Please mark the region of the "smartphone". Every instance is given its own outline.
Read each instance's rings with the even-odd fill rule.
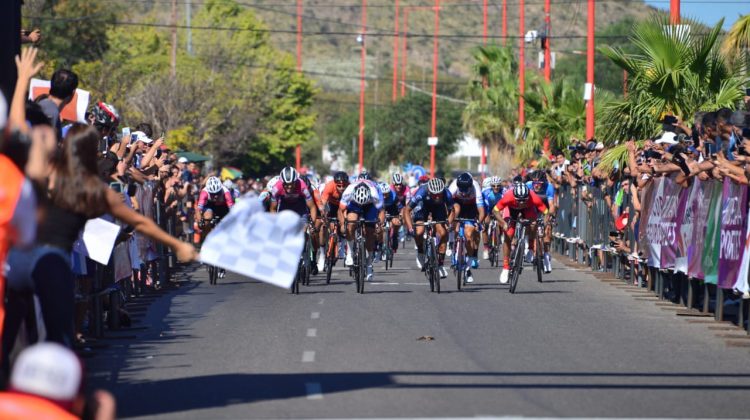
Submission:
[[[130,135],[131,133],[130,128],[128,127],[123,127],[122,132],[122,136],[125,137]]]
[[[673,125],[677,123],[677,119],[676,117],[671,115],[668,115],[664,117],[663,123],[669,125]]]
[[[745,93],[746,96],[750,96],[750,88],[746,88]]]
[[[110,182],[109,187],[113,190],[118,193],[122,193],[122,184],[118,182]]]

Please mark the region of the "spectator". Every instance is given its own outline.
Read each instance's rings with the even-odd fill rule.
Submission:
[[[28,43],[37,44],[42,38],[41,30],[38,27],[30,31],[22,29],[21,32],[21,43],[23,44]]]
[[[50,120],[57,133],[58,139],[62,138],[62,129],[60,113],[65,106],[72,101],[78,86],[78,77],[74,72],[64,69],[59,69],[53,73],[50,84],[49,96],[38,102],[43,112]]]

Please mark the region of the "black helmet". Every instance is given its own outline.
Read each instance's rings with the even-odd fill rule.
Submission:
[[[334,174],[334,181],[337,182],[341,182],[348,183],[349,181],[349,177],[346,172],[342,171],[339,171]]]
[[[372,177],[369,172],[365,171],[362,171],[358,176],[358,180],[372,180]]]
[[[119,125],[120,117],[115,107],[110,104],[99,102],[94,105],[90,111],[90,114],[93,118],[93,123],[97,128],[114,129]]]
[[[473,178],[470,173],[464,172],[457,177],[456,182],[457,186],[460,191],[466,191],[473,186]]]

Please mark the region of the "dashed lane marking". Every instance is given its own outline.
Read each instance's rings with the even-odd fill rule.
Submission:
[[[319,319],[320,317],[320,312],[312,312],[311,315],[311,319]]]
[[[315,328],[308,328],[307,331],[307,337],[317,337],[317,329]]]
[[[306,363],[310,363],[315,361],[315,351],[304,351],[302,357],[302,362]]]

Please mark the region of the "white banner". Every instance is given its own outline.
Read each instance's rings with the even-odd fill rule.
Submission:
[[[237,202],[226,217],[213,230],[207,237],[201,249],[200,258],[201,262],[212,265],[283,288],[289,288],[293,282],[304,245],[303,222],[297,214],[291,211],[283,211],[278,214],[265,213],[261,204],[257,198],[246,197]]]
[[[83,241],[88,252],[89,258],[103,265],[107,265],[120,229],[118,225],[107,221],[101,218],[97,218],[88,220],[84,228],[83,237]]]
[[[90,92],[81,89],[77,89],[71,102],[64,107],[61,112],[62,119],[68,121],[86,123],[85,114],[87,110],[90,99]],[[51,81],[32,78],[30,82],[29,93],[29,99],[33,100],[40,95],[49,93]]]

